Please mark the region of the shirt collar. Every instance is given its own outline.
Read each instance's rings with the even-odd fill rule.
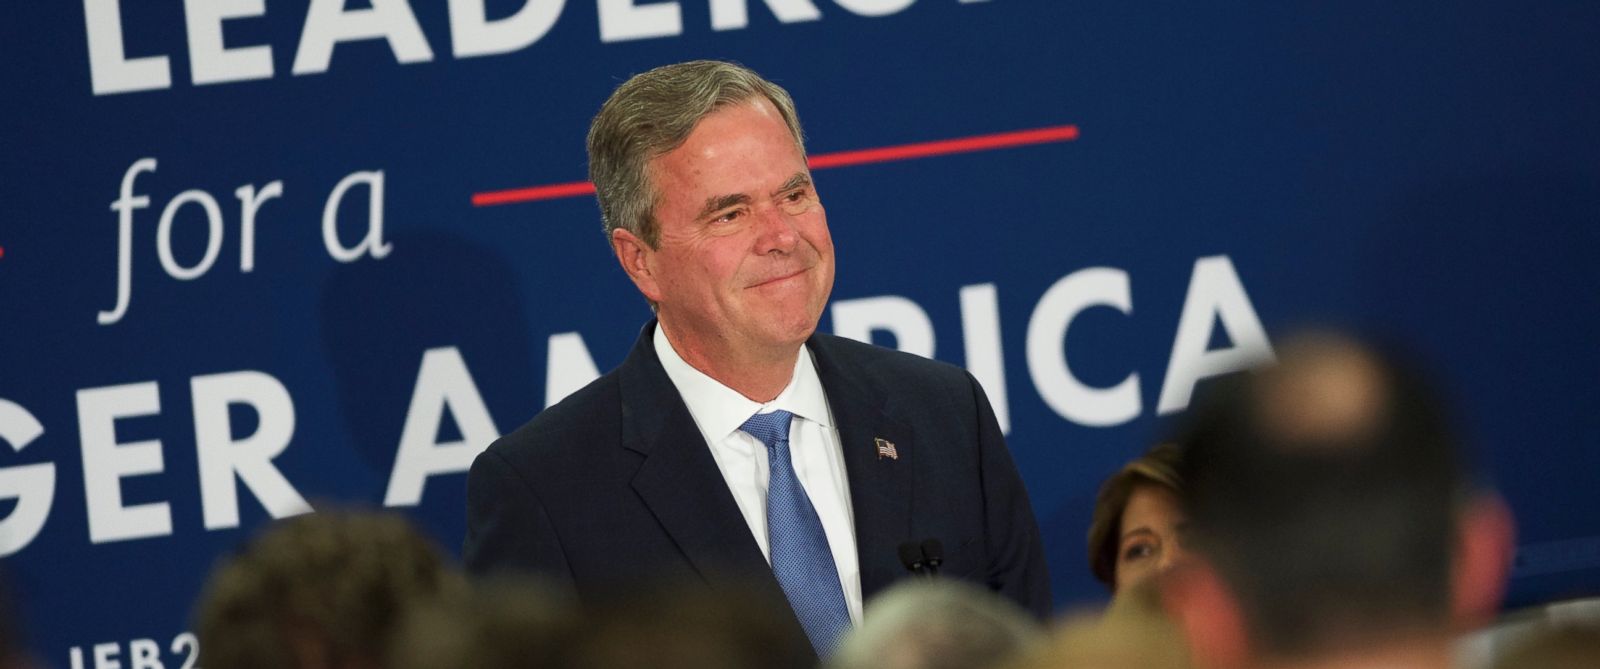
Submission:
[[[683,398],[692,416],[704,431],[719,438],[727,436],[738,430],[751,415],[782,409],[829,428],[832,423],[825,396],[809,348],[802,347],[789,383],[775,399],[765,404],[754,402],[690,365],[674,350],[658,323],[653,336],[653,343],[657,356],[670,379]]]

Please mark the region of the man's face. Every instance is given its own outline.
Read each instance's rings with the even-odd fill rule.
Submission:
[[[657,197],[653,215],[659,226],[658,247],[642,251],[649,276],[634,276],[641,290],[658,305],[658,312],[669,333],[695,349],[743,354],[784,348],[804,341],[813,331],[831,291],[834,275],[834,255],[824,211],[811,182],[805,160],[777,110],[764,98],[725,107],[703,118],[681,147],[652,160],[646,167]]]

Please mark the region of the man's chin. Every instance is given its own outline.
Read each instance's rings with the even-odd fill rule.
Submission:
[[[775,346],[797,346],[804,343],[815,331],[820,317],[820,313],[808,318],[803,316],[786,318],[777,316],[764,320],[760,325],[762,329],[761,338]]]
[[[815,332],[817,324],[815,320],[805,324],[798,324],[778,330],[772,333],[772,340],[786,344],[802,344]]]

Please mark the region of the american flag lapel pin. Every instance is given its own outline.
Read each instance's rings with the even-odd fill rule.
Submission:
[[[875,442],[877,456],[880,460],[886,458],[894,460],[898,459],[897,449],[893,443],[882,438],[878,437]]]

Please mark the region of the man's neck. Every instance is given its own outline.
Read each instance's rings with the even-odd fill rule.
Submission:
[[[1452,665],[1453,649],[1449,640],[1440,638],[1385,645],[1373,648],[1352,647],[1346,652],[1319,658],[1284,662],[1262,663],[1255,669],[1449,669]]]
[[[714,346],[695,338],[677,336],[674,330],[657,322],[668,342],[683,361],[702,373],[753,401],[763,403],[772,401],[787,387],[793,378],[796,362],[803,342],[789,346],[753,351],[734,350],[732,346]]]

